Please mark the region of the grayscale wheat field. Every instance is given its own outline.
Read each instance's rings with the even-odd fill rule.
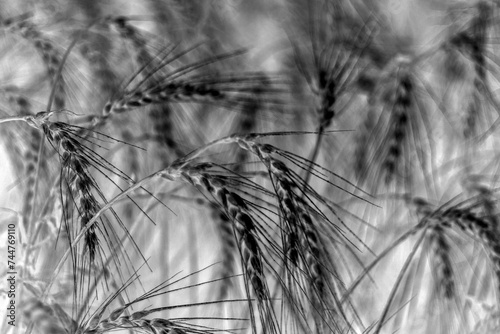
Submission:
[[[122,333],[181,334],[230,333],[364,333],[499,333],[500,313],[499,138],[500,113],[499,76],[500,1],[492,0],[465,1],[254,0],[39,1],[1,1],[0,12],[0,225],[1,333],[80,334]]]

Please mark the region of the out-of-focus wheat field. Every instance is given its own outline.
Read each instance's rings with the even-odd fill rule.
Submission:
[[[499,332],[500,232],[498,213],[498,130],[500,122],[499,71],[500,3],[495,0],[459,1],[267,0],[187,0],[95,1],[0,1],[0,251],[1,333],[79,334],[124,333],[347,333],[495,333]]]

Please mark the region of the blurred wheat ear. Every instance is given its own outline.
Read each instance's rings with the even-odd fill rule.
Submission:
[[[497,333],[500,303],[500,236],[498,203],[499,157],[497,150],[499,116],[499,4],[496,0],[369,2],[359,0],[223,1],[168,0],[47,2],[37,1],[4,2],[0,16],[0,143],[5,154],[0,209],[0,240],[15,240],[15,251],[5,242],[0,249],[16,265],[13,272],[5,260],[0,261],[0,278],[4,281],[15,272],[15,300],[2,286],[6,302],[16,302],[16,327],[2,319],[1,333],[231,333]]]

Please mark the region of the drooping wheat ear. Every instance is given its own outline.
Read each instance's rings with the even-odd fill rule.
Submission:
[[[301,160],[292,154],[280,150],[268,144],[259,144],[252,140],[252,135],[235,138],[240,147],[258,156],[269,172],[279,204],[279,209],[282,217],[280,229],[282,234],[284,263],[285,269],[293,275],[292,284],[297,284],[297,276],[304,276],[306,280],[306,286],[300,286],[298,290],[306,293],[306,300],[312,305],[311,309],[318,329],[332,326],[341,332],[339,321],[348,326],[350,326],[338,297],[338,286],[342,284],[331,257],[327,252],[320,236],[319,231],[313,222],[308,211],[312,207],[316,208],[317,204],[306,205],[313,198],[325,204],[320,196],[281,161],[275,158],[273,154],[279,155],[288,159],[297,166],[303,169],[310,168],[311,161],[305,159]],[[320,166],[313,163],[313,175],[321,178]],[[338,231],[339,227],[330,225],[328,231],[341,235]],[[293,287],[288,291],[297,291]],[[346,238],[343,234],[340,238]],[[298,301],[292,301],[293,305]],[[324,218],[323,214],[318,214]],[[301,193],[307,200],[300,195]]]
[[[337,292],[330,282],[339,279],[329,260],[330,256],[326,253],[321,241],[319,233],[309,214],[304,208],[303,201],[291,188],[297,188],[297,184],[290,177],[290,172],[285,164],[273,158],[267,157],[271,161],[268,166],[279,202],[279,206],[283,216],[284,225],[281,229],[284,235],[283,242],[284,264],[288,271],[293,273],[292,284],[299,281],[297,276],[305,275],[307,285],[298,288],[306,293],[306,298],[311,305],[316,328],[319,333],[326,327],[334,326],[340,332],[340,328],[337,322],[341,319],[346,320],[345,316],[339,303]],[[329,320],[333,320],[333,325],[328,324]],[[332,281],[327,277],[333,276]],[[292,287],[289,291],[296,291]]]
[[[357,173],[361,182],[376,188],[383,185],[387,187],[413,186],[416,177],[428,175],[432,156],[428,156],[426,149],[429,145],[433,134],[430,124],[429,114],[426,107],[432,101],[425,98],[432,97],[433,93],[426,89],[426,85],[421,73],[421,58],[410,55],[400,55],[393,58],[380,73],[380,77],[376,80],[375,88],[369,92],[368,100],[370,111],[375,120],[368,120],[367,126],[372,128],[367,141],[368,150],[359,148],[357,154],[365,152],[366,159],[359,155],[357,165],[362,169]]]
[[[477,11],[477,16],[475,16],[471,22],[469,27],[471,36],[470,47],[471,56],[473,60],[477,78],[484,83],[486,83],[486,46],[488,35],[488,30],[492,22],[492,6],[486,1],[478,1],[476,5]]]
[[[271,173],[271,179],[275,186],[275,190],[278,197],[279,207],[283,215],[284,226],[281,227],[284,235],[283,242],[283,250],[285,255],[284,262],[286,267],[289,260],[292,265],[298,265],[300,247],[298,234],[297,213],[297,204],[293,195],[293,191],[291,189],[291,183],[283,172],[275,169]]]
[[[79,211],[79,221],[81,228],[85,227],[87,223],[100,209],[100,205],[92,193],[94,189],[100,189],[89,173],[89,168],[91,164],[87,157],[87,154],[80,143],[70,137],[64,123],[55,122],[42,125],[43,130],[48,139],[57,151],[61,161],[61,165],[67,186],[71,197],[70,202],[76,203]],[[94,227],[87,232],[85,239],[85,243],[91,263],[94,262],[99,241]]]
[[[318,80],[320,104],[317,110],[319,118],[319,131],[322,132],[329,127],[335,115],[335,111],[334,107],[337,100],[338,92],[336,78],[334,78],[329,69],[329,64],[326,64],[327,68],[325,69],[319,69]],[[335,68],[330,70],[335,72]]]
[[[349,88],[353,84],[356,77],[357,67],[360,65],[359,60],[361,54],[360,50],[366,47],[370,40],[370,35],[364,27],[354,36],[350,36],[348,40],[344,37],[336,38],[332,38],[322,50],[316,60],[318,68],[318,85],[320,102],[317,111],[319,118],[319,123],[318,131],[322,132],[331,125],[333,119],[340,110],[336,110],[336,103]]]
[[[312,1],[307,3],[308,19],[306,26],[309,50],[303,51],[299,47],[294,45],[294,57],[297,68],[309,86],[312,94],[313,108],[316,115],[315,123],[318,131],[315,143],[309,158],[314,163],[320,153],[324,132],[341,113],[346,110],[349,103],[340,103],[355,83],[356,74],[361,66],[360,59],[364,48],[370,43],[371,35],[367,30],[369,24],[365,24],[360,28],[355,24],[353,18],[347,18],[343,11],[344,4],[334,4],[328,1]],[[308,184],[312,165],[306,170],[305,180]],[[345,19],[354,24],[347,26]],[[346,29],[349,34],[344,34]]]
[[[430,228],[428,232],[431,245],[431,262],[432,268],[435,274],[435,289],[439,297],[447,299],[453,299],[456,295],[456,287],[455,283],[454,272],[450,255],[451,249],[445,233],[445,227],[436,223],[435,225]]]
[[[226,185],[227,181],[222,177],[218,176],[216,177],[205,171],[211,164],[190,165],[185,163],[172,165],[159,175],[170,180],[180,179],[188,183],[199,187],[207,191],[220,208],[232,222],[233,235],[237,245],[240,254],[241,264],[243,268],[246,288],[249,299],[251,294],[255,295],[261,321],[262,327],[272,332],[275,332],[274,314],[270,301],[270,295],[264,271],[263,256],[256,227],[258,225],[253,217],[246,200],[237,194],[228,189]],[[250,312],[253,329],[256,330],[253,309],[250,304]]]
[[[486,84],[486,46],[488,34],[488,29],[491,25],[492,11],[492,6],[486,1],[478,1],[476,5],[478,13],[473,19],[470,26],[470,31],[472,40],[470,42],[471,54],[474,64],[474,68],[476,73],[476,77],[474,83],[476,87],[481,84]]]
[[[244,267],[245,274],[259,301],[263,301],[269,298],[269,293],[265,282],[264,269],[262,262],[262,253],[255,234],[255,223],[248,211],[247,203],[241,197],[225,188],[223,184],[212,178],[209,174],[201,175],[198,182],[217,199],[228,216],[233,222],[233,227],[236,235],[241,256]]]
[[[386,184],[390,183],[400,167],[404,148],[404,143],[408,134],[411,108],[414,103],[412,95],[414,88],[414,84],[413,79],[409,73],[401,73],[398,76],[395,88],[394,98],[389,121],[390,127],[387,141],[388,146],[384,156],[383,167],[386,173],[385,180]]]
[[[217,226],[217,230],[219,234],[221,250],[220,252],[222,259],[221,270],[218,274],[222,277],[229,277],[235,274],[235,255],[238,251],[236,242],[235,242],[233,226],[232,222],[225,212],[215,205],[211,209],[211,214]],[[217,299],[223,300],[227,297],[232,286],[231,280],[227,281],[223,281],[221,285]]]
[[[470,102],[466,105],[466,111],[465,126],[463,132],[465,137],[469,138],[477,133],[478,120],[482,117],[481,113],[483,108],[481,98],[490,99],[490,93],[487,80],[487,45],[488,31],[492,23],[492,5],[485,1],[478,1],[475,6],[477,11],[465,29],[452,36],[446,47],[450,46],[455,49],[465,51],[469,56],[474,66],[474,76]]]
[[[323,267],[325,263],[322,263],[323,257],[320,242],[320,237],[315,227],[309,214],[305,210],[301,208],[300,211],[301,232],[299,238],[302,246],[305,251],[305,256],[304,258],[311,284],[309,293],[310,293],[314,305],[320,305],[326,292],[325,275]]]
[[[497,280],[498,289],[500,290],[500,239],[498,231],[498,226],[492,223],[492,221],[487,218],[480,217],[468,208],[459,208],[453,207],[442,213],[443,217],[447,218],[454,224],[463,230],[473,233],[479,237],[487,251],[495,273]]]
[[[51,85],[54,92],[54,109],[59,110],[64,109],[66,101],[65,82],[62,75],[58,75],[59,70],[62,65],[62,57],[60,53],[56,48],[53,43],[40,32],[35,25],[28,20],[16,22],[16,21],[9,22],[8,27],[12,30],[19,33],[24,38],[32,43],[35,48],[40,54],[47,70],[48,75],[50,79]]]
[[[90,167],[101,169],[117,174],[111,165],[91,149],[78,141],[83,138],[78,134],[82,129],[62,122],[52,122],[47,119],[53,114],[49,112],[42,112],[27,118],[28,123],[32,126],[43,131],[49,143],[58,154],[61,166],[60,189],[68,195],[62,201],[65,229],[71,239],[71,233],[77,233],[78,229],[71,224],[73,211],[76,207],[80,229],[85,229],[84,258],[90,261],[82,261],[87,270],[93,267],[98,252],[101,248],[97,234],[98,225],[93,225],[87,230],[86,225],[101,208],[101,206],[94,193],[104,200],[104,196],[99,186],[90,173]],[[73,258],[75,266],[81,268],[79,259]],[[102,227],[107,234],[112,231],[112,227]],[[109,245],[110,241],[106,240]]]
[[[228,191],[221,186],[218,190],[218,185],[209,185],[214,188],[213,194],[218,196],[225,205],[225,209],[229,217],[233,218],[235,232],[246,277],[252,288],[257,298],[260,321],[264,332],[268,332],[272,333],[276,332],[276,325],[274,322],[274,314],[270,299],[270,293],[266,281],[262,259],[263,255],[257,239],[255,235],[255,223],[249,213],[247,205],[243,199],[238,195]],[[250,318],[255,318],[252,314]]]
[[[340,332],[351,326],[346,316],[345,311],[349,305],[342,305],[338,295],[339,291],[336,285],[343,284],[335,267],[331,259],[332,255],[327,254],[321,238],[322,238],[310,215],[304,208],[300,208],[300,228],[301,232],[299,235],[301,246],[304,250],[305,255],[302,260],[305,267],[305,273],[309,282],[308,292],[309,298],[314,309],[314,317],[317,329],[321,328],[324,330],[334,328]]]
[[[300,244],[304,232],[300,222],[302,209],[300,205],[301,200],[297,196],[292,189],[298,185],[288,176],[290,172],[284,163],[274,158],[266,153],[259,153],[269,171],[278,199],[280,210],[283,216],[284,225],[282,228],[284,236],[284,242],[285,266],[288,260],[294,266],[298,266],[300,258],[308,258],[301,252],[306,252],[310,248]]]
[[[354,173],[358,179],[362,179],[367,168],[367,157],[369,153],[369,149],[371,134],[376,124],[375,117],[373,107],[373,103],[376,102],[372,99],[368,101],[367,108],[367,113],[362,125],[357,136],[356,147],[354,153]]]
[[[304,291],[306,298],[310,304],[317,331],[320,332],[326,327],[334,326],[340,332],[340,328],[337,322],[341,319],[346,320],[339,302],[337,293],[330,283],[339,277],[329,264],[329,256],[322,245],[319,233],[308,212],[304,209],[301,198],[296,195],[292,189],[298,187],[289,176],[290,172],[286,165],[273,158],[269,166],[271,176],[279,202],[279,207],[283,217],[284,226],[281,227],[283,238],[284,268],[293,275],[289,284],[295,285],[299,280],[299,276],[305,276],[306,285],[299,287],[298,291]],[[297,291],[292,286],[288,291]],[[333,320],[333,325],[328,324],[329,320]],[[331,280],[327,277],[331,276],[336,277]],[[292,300],[292,305],[297,302]],[[305,304],[300,306],[304,308]]]

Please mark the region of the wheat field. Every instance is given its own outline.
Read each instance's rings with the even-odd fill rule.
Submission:
[[[493,0],[460,1],[266,0],[242,1],[236,0],[48,1],[1,1],[0,22],[0,202],[1,333],[80,334],[122,333],[181,334],[230,333],[357,333],[438,333],[491,334],[500,332],[500,220],[497,202],[500,177],[499,127],[500,123],[500,47],[500,2]]]

